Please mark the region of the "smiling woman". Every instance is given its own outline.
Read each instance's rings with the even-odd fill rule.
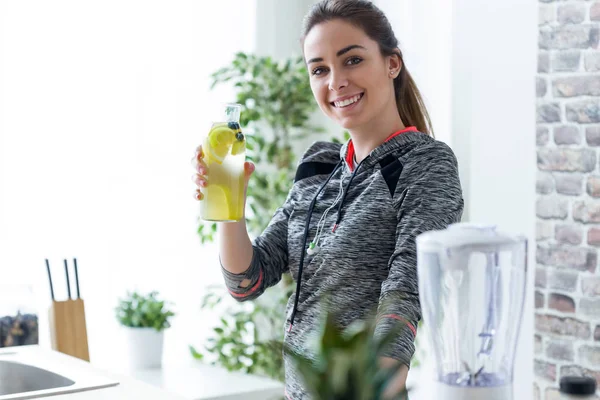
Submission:
[[[354,95],[348,95],[339,97],[334,100],[329,102],[329,104],[337,108],[351,109],[353,104],[357,103],[364,96],[364,90],[359,93]],[[335,57],[339,58],[352,51],[353,50],[357,51],[361,50],[362,51],[367,50],[364,46],[354,44],[346,47],[336,52]],[[351,66],[357,65],[363,62],[363,58],[356,56],[351,56],[347,57],[344,57],[344,65]],[[324,67],[318,66],[311,70],[311,75],[321,77],[328,71],[324,71]],[[311,68],[311,64],[316,63],[323,63],[326,61],[322,58],[318,57],[316,58],[312,58],[307,61],[307,65]]]
[[[340,2],[330,2],[328,9],[324,7],[311,18],[306,20],[303,41],[303,50],[310,73],[312,89],[321,109],[324,113],[346,129],[353,129],[355,133],[362,136],[360,127],[371,126],[378,121],[393,121],[396,127],[405,126],[415,126],[422,132],[434,135],[431,122],[420,93],[405,64],[395,36],[388,21],[382,13],[372,14],[358,9],[350,10],[351,5],[344,5]],[[352,18],[339,18],[339,11],[345,10],[348,14]],[[355,118],[363,108],[359,119]],[[378,15],[386,20],[377,20]]]
[[[363,137],[369,136],[368,130],[375,124],[393,124],[382,131],[392,132],[404,126],[396,107],[394,88],[391,80],[398,75],[402,66],[398,54],[387,57],[382,56],[378,43],[367,36],[362,29],[342,20],[333,20],[315,26],[307,33],[304,43],[304,53],[310,73],[311,88],[322,111],[341,126]]]
[[[461,219],[463,200],[456,159],[450,147],[433,138],[429,117],[417,88],[406,68],[397,40],[385,15],[368,0],[322,0],[313,6],[306,17],[301,41],[313,95],[323,113],[349,132],[351,139],[343,144],[316,141],[302,156],[293,185],[286,200],[263,233],[251,243],[244,221],[219,225],[222,271],[230,293],[238,301],[253,300],[281,280],[283,273],[290,272],[296,283],[296,290],[287,303],[285,343],[292,350],[309,358],[314,357],[313,338],[318,334],[323,313],[329,306],[339,316],[335,322],[343,329],[355,321],[374,318],[376,322],[375,335],[382,337],[399,323],[403,328],[386,351],[379,354],[382,367],[402,366],[385,393],[389,398],[403,389],[414,349],[414,341],[421,314],[417,289],[415,238],[422,232],[444,228]],[[296,365],[285,357],[286,392],[290,399],[309,398]],[[210,177],[202,166],[202,151],[198,151],[196,167],[204,174],[197,178],[210,185]],[[246,179],[252,179],[254,164],[246,163]]]

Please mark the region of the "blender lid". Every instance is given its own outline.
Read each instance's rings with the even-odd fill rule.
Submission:
[[[495,225],[489,225],[470,223],[456,223],[450,225],[444,230],[428,231],[417,236],[416,240],[419,250],[436,252],[442,249],[461,247],[466,245],[471,246],[510,246],[526,240],[525,236],[519,235],[511,235],[503,232],[497,231]]]

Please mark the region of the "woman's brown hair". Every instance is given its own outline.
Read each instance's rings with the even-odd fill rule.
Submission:
[[[415,126],[419,131],[434,136],[430,118],[420,92],[407,69],[403,59],[402,53],[398,48],[398,41],[388,20],[384,13],[370,1],[362,0],[322,0],[311,7],[304,19],[302,37],[302,41],[314,26],[327,21],[338,19],[346,21],[363,30],[370,38],[378,43],[383,56],[399,55],[402,65],[400,73],[394,80],[394,86],[397,107],[404,126]]]

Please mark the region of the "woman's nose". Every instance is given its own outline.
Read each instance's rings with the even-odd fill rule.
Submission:
[[[346,77],[340,72],[335,72],[333,71],[330,73],[329,90],[334,91],[338,91],[343,88],[348,86],[348,81]]]

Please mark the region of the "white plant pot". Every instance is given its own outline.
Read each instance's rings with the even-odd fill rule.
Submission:
[[[158,332],[153,328],[135,328],[125,327],[129,357],[129,364],[132,369],[159,368],[162,363],[164,331]]]

